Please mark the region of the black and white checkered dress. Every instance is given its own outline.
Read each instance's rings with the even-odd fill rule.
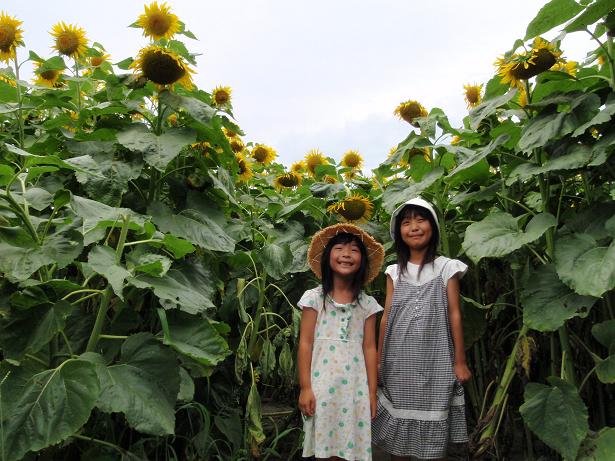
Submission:
[[[408,263],[407,271],[400,279],[397,265],[388,266],[385,273],[392,278],[394,285],[393,299],[385,331],[380,372],[381,387],[378,394],[378,410],[376,418],[372,422],[372,441],[388,453],[399,456],[412,456],[422,459],[444,458],[448,443],[459,443],[468,441],[465,416],[463,387],[457,383],[453,369],[454,349],[450,331],[446,288],[448,280],[455,274],[463,275],[468,267],[460,261],[440,256],[433,263],[425,264],[418,279],[418,265]]]

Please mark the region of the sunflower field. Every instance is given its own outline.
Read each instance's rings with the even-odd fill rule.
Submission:
[[[0,460],[199,460],[298,459],[302,442],[301,419],[296,406],[296,354],[299,314],[294,306],[305,289],[318,283],[305,264],[310,235],[322,227],[342,220],[356,222],[385,244],[388,262],[395,259],[388,231],[389,214],[400,202],[420,193],[438,206],[443,229],[441,254],[465,260],[471,267],[462,284],[465,343],[474,378],[466,385],[470,438],[467,456],[477,459],[551,459],[604,461],[615,457],[615,0],[551,0],[540,9],[524,37],[498,59],[492,80],[464,86],[469,112],[459,127],[452,126],[443,110],[408,99],[394,113],[408,123],[408,133],[371,173],[363,171],[360,152],[349,151],[338,161],[315,149],[289,168],[277,162],[274,148],[247,140],[233,114],[231,88],[220,86],[207,92],[193,85],[195,58],[181,38],[197,39],[166,4],[150,3],[132,25],[143,33],[143,47],[136,57],[116,61],[78,25],[59,23],[51,27],[55,55],[46,58],[25,49],[22,20],[0,11],[0,315]],[[569,62],[560,46],[566,34],[590,33],[596,44],[583,62]],[[380,275],[369,291],[383,303],[385,279]],[[19,72],[24,61],[34,64],[34,77],[26,82]],[[552,30],[562,32],[551,42],[541,37]]]

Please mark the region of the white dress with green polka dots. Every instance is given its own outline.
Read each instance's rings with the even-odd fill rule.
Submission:
[[[306,418],[304,422],[304,436],[303,457],[315,456],[320,459],[335,456],[352,461],[371,461],[371,422],[368,386],[363,347],[364,323],[368,317],[383,309],[374,298],[361,292],[357,301],[347,304],[336,303],[329,295],[323,308],[322,286],[304,293],[298,304],[300,309],[311,308],[318,312],[312,356],[311,377],[312,388],[316,399],[316,410],[314,416]]]

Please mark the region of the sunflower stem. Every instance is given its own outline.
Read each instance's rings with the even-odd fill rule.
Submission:
[[[24,129],[22,109],[22,100],[20,83],[19,70],[19,66],[17,58],[17,53],[15,50],[15,55],[14,59],[15,69],[16,84],[17,100],[18,106],[17,113],[19,133],[19,145],[22,150],[24,147]]]
[[[615,52],[613,44],[613,39],[610,35],[607,38],[607,49],[608,47],[607,59],[609,63],[611,73],[610,80],[611,88],[615,91],[615,59],[614,52]]]
[[[78,109],[80,112],[82,107],[81,92],[81,87],[79,77],[79,70],[80,70],[78,58],[75,57],[75,67],[76,83],[77,87],[78,103]]]

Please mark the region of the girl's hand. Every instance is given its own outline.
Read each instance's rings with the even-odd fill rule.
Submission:
[[[316,405],[316,401],[315,396],[311,388],[301,389],[298,402],[298,406],[302,414],[308,417],[310,417],[314,415]]]
[[[377,412],[377,395],[375,394],[370,393],[370,407],[371,419],[375,419]]]
[[[454,367],[454,371],[456,378],[459,383],[463,384],[472,378],[472,374],[468,367],[466,363],[455,363]]]

